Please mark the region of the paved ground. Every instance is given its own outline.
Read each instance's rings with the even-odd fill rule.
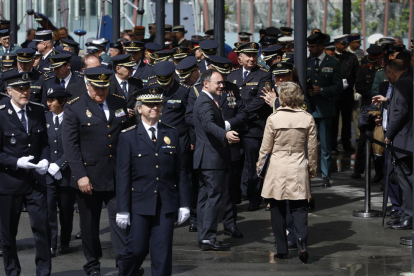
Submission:
[[[342,171],[333,174],[332,188],[321,188],[321,178],[312,181],[312,189],[317,208],[309,215],[309,246],[310,262],[306,265],[302,264],[298,258],[295,251],[291,251],[287,260],[274,260],[273,255],[275,253],[270,223],[270,214],[263,209],[255,212],[247,212],[247,202],[239,205],[238,226],[246,238],[241,239],[232,239],[222,235],[222,225],[220,225],[219,239],[231,244],[231,252],[201,252],[197,247],[197,233],[188,233],[188,225],[176,228],[174,240],[173,275],[241,275],[332,275],[336,276],[347,275],[384,275],[391,276],[410,271],[411,248],[399,245],[399,236],[409,236],[412,232],[407,230],[399,231],[381,227],[381,218],[366,219],[353,217],[351,212],[363,208],[364,190],[364,180],[351,180],[350,158],[343,156],[339,162]],[[53,259],[53,275],[61,276],[84,275],[82,268],[84,257],[79,240],[72,240],[70,254],[58,256]],[[19,255],[23,271],[22,276],[34,276],[34,243],[29,227],[29,219],[27,213],[22,215],[18,237]],[[114,259],[109,238],[109,231],[106,213],[103,212],[101,227],[101,239],[104,250],[102,262],[102,275],[118,275],[114,265]],[[377,184],[372,187],[372,208],[379,210],[382,198],[381,186]],[[145,275],[151,275],[149,256],[142,266],[146,269]],[[76,214],[74,234],[78,231],[78,214]],[[333,170],[336,170],[336,163],[333,159]],[[0,270],[0,275],[4,275],[4,271]]]

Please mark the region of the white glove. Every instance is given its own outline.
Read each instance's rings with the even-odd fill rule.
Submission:
[[[40,174],[43,175],[47,173],[49,165],[49,162],[45,159],[44,159],[40,161],[37,165],[36,171]]]
[[[346,79],[343,79],[343,89],[346,89],[349,85]]]
[[[60,170],[60,168],[56,163],[52,163],[49,165],[48,172],[49,174],[53,176]]]
[[[356,92],[354,95],[354,100],[356,101],[360,101],[362,99],[362,95],[361,94]]]
[[[178,221],[178,225],[180,225],[186,221],[190,216],[190,209],[187,207],[181,207],[180,209],[179,207]]]
[[[126,229],[127,225],[130,225],[130,213],[128,212],[119,212],[121,213],[117,213],[116,218],[116,222],[118,226],[122,229]]]
[[[62,175],[61,171],[57,171],[59,172],[55,173],[56,174],[52,176],[57,180],[58,180],[62,179]]]
[[[37,169],[37,165],[33,164],[34,163],[28,162],[33,159],[34,159],[34,156],[25,156],[27,157],[22,157],[18,159],[17,163],[17,167],[19,168],[28,169]]]

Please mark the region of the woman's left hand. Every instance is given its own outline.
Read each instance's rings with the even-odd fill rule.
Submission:
[[[270,107],[273,107],[274,103],[277,98],[276,94],[273,88],[271,90],[265,87],[263,87],[262,94],[264,94],[259,97],[262,97],[265,101]]]

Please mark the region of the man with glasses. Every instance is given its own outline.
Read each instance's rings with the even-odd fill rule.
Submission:
[[[312,83],[313,90],[310,94],[315,105],[315,109],[312,114],[315,119],[320,139],[321,149],[321,167],[323,182],[322,187],[330,187],[330,173],[331,155],[332,151],[331,147],[332,143],[331,139],[332,131],[332,121],[335,115],[335,98],[342,90],[341,68],[338,60],[325,54],[324,49],[324,44],[327,40],[327,36],[319,31],[307,38],[309,51],[310,54],[307,60],[307,77]]]

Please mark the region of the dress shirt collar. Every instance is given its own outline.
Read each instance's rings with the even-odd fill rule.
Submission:
[[[11,46],[11,45],[7,48],[3,46],[2,45],[3,49],[3,51],[5,54],[7,50],[8,51],[10,52]]]
[[[212,95],[208,92],[204,90],[201,91],[205,93],[210,97],[208,98],[212,99],[214,101],[213,95]]]
[[[133,68],[133,70],[136,70],[139,66],[141,62],[141,60],[139,60],[139,61]]]
[[[72,75],[72,72],[70,71],[69,75],[64,79],[65,83],[65,88],[66,88],[69,82]],[[63,79],[59,79],[61,83],[61,81]]]
[[[53,121],[55,117],[58,116],[60,123],[63,119],[64,113],[63,110],[60,114],[56,114],[53,112],[52,111],[53,119]]]
[[[53,47],[51,50],[42,57],[42,59],[45,59],[49,56],[47,55],[51,55],[50,54],[54,49]]]
[[[355,55],[356,51],[353,51],[348,45],[347,51],[351,53],[354,53]]]
[[[26,105],[22,108],[21,108],[14,104],[12,100],[10,100],[10,102],[14,109],[17,114],[21,114],[19,113],[22,109],[26,111]]]
[[[319,56],[318,57],[320,62],[319,65],[321,64],[324,59],[326,55],[326,53],[325,52],[321,52],[323,53]]]
[[[115,74],[115,76],[118,82],[122,89],[122,84],[120,84],[124,81],[122,80]],[[125,80],[127,83],[128,86],[128,80]]]
[[[149,125],[142,121],[143,125],[147,132],[150,130],[148,129],[152,127],[155,128],[156,132],[158,129],[158,122],[157,122],[152,126]]]

